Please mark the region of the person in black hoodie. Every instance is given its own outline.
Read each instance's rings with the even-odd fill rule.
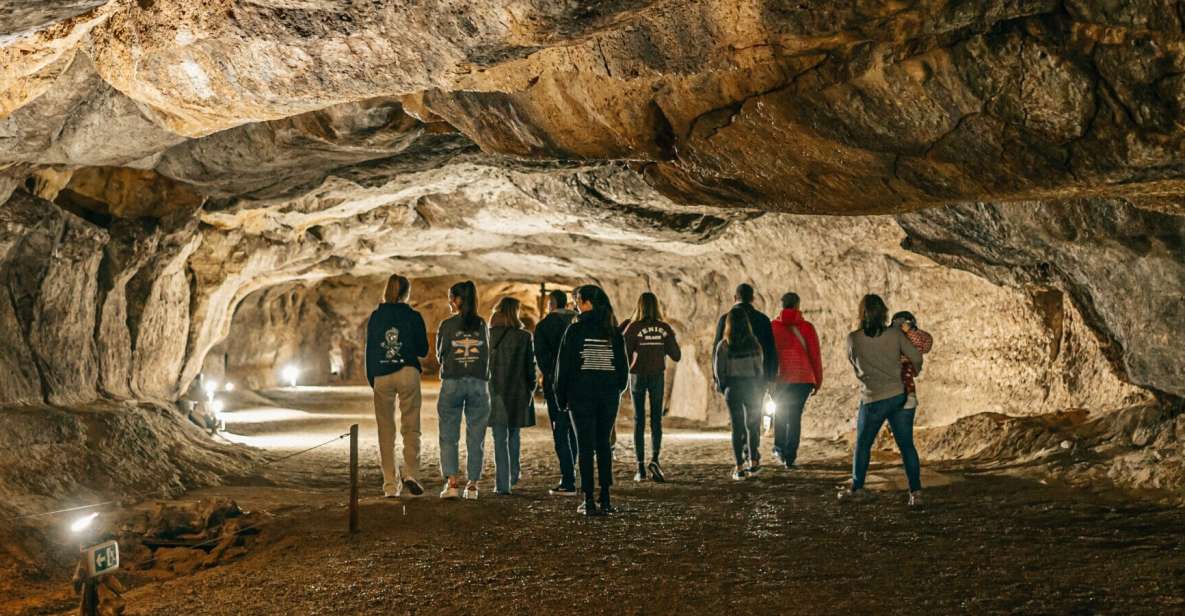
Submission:
[[[566,330],[572,323],[576,315],[575,311],[568,308],[568,294],[561,290],[552,290],[549,295],[548,303],[549,313],[536,325],[534,350],[539,369],[542,373],[543,391],[548,408],[548,413],[561,475],[560,483],[550,490],[550,494],[560,496],[575,496],[577,492],[575,485],[575,472],[577,449],[576,435],[572,426],[571,415],[556,402],[554,386],[556,363],[561,341]]]
[[[761,348],[763,356],[763,374],[757,384],[758,389],[756,393],[758,400],[763,400],[769,383],[778,377],[778,357],[771,322],[767,316],[752,306],[755,295],[754,289],[749,283],[742,283],[736,287],[734,298],[737,303],[732,307],[742,309],[748,316],[752,331]],[[724,336],[726,320],[728,316],[727,311],[718,321],[712,349],[718,348]],[[758,459],[750,459],[748,469],[750,474],[757,473],[761,466]]]
[[[421,359],[428,355],[427,331],[421,315],[406,303],[410,294],[410,280],[395,273],[388,279],[384,293],[384,300],[368,318],[365,344],[366,374],[372,389],[379,443],[380,463],[384,479],[383,490],[386,497],[398,497],[404,489],[412,496],[422,496],[423,488],[416,478],[419,472],[421,427]],[[397,477],[394,464],[395,434],[394,408],[397,400],[400,410],[400,420],[403,443],[403,462]]]
[[[570,411],[577,436],[581,486],[585,499],[578,512],[588,516],[614,512],[610,502],[613,460],[610,448],[610,432],[616,420],[620,397],[627,384],[628,370],[623,339],[617,328],[617,324],[609,298],[601,288],[593,285],[586,285],[575,289],[576,303],[580,314],[564,335],[560,345],[556,367],[555,394],[560,408]],[[593,498],[594,470],[594,457],[599,475],[600,495],[600,509]]]

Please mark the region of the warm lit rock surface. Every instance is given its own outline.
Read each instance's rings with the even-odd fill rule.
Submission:
[[[428,3],[139,0],[0,1],[0,403],[7,408],[75,407],[114,400],[174,402],[215,355],[262,386],[274,382],[274,365],[316,347],[316,374],[358,381],[357,334],[382,276],[394,270],[425,279],[426,312],[440,316],[443,282],[467,276],[489,286],[484,302],[503,292],[524,295],[542,280],[568,285],[594,279],[609,287],[623,316],[644,288],[658,292],[689,353],[674,373],[674,413],[716,424],[725,420],[707,372],[711,324],[742,279],[754,282],[769,313],[783,290],[797,290],[824,336],[828,385],[806,418],[809,431],[827,436],[845,431],[854,407],[854,386],[840,348],[862,293],[882,292],[892,307],[913,309],[939,340],[921,386],[924,424],[943,424],[986,411],[1024,417],[1079,407],[1097,415],[1156,399],[1167,427],[1185,390],[1184,356],[1173,326],[1185,317],[1182,210],[1185,42],[1182,19],[1172,3],[1095,0],[877,3],[623,0],[596,2],[434,0]],[[894,218],[818,218],[793,214],[894,214]],[[232,335],[234,319],[262,334],[251,341]]]

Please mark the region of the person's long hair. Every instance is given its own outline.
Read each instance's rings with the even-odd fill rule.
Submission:
[[[403,302],[408,298],[410,291],[410,281],[405,277],[399,274],[392,274],[388,280],[384,292],[384,302],[393,304]]]
[[[634,315],[632,321],[636,323],[649,323],[662,321],[662,317],[658,301],[656,295],[651,292],[643,292],[639,297]]]
[[[741,308],[733,308],[728,312],[725,323],[723,338],[727,343],[730,353],[746,353],[756,350],[757,341],[752,329],[751,323],[745,310]]]
[[[458,298],[460,302],[458,312],[461,317],[464,329],[472,331],[480,328],[482,321],[481,317],[477,314],[477,290],[474,281],[462,281],[451,286],[448,293],[450,299]]]
[[[887,329],[887,323],[888,309],[882,298],[874,294],[868,294],[863,297],[859,305],[859,327],[867,337],[877,337]]]
[[[500,299],[492,312],[490,322],[490,327],[510,327],[516,329],[523,329],[524,326],[522,322],[519,314],[521,302],[513,297],[507,296]]]
[[[575,294],[578,302],[588,301],[593,306],[592,317],[594,326],[604,337],[610,337],[615,331],[617,327],[617,321],[609,297],[598,285],[585,285],[576,289]]]

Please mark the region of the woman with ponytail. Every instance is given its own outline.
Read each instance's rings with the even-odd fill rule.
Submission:
[[[460,424],[463,415],[466,423],[467,481],[463,496],[468,499],[478,499],[478,483],[482,473],[484,440],[490,414],[488,333],[486,323],[477,313],[477,289],[471,280],[452,285],[448,292],[449,305],[453,315],[440,324],[436,339],[436,351],[440,366],[441,388],[438,401],[440,460],[445,483],[440,498],[453,499],[458,497]]]
[[[611,450],[610,434],[616,420],[620,397],[627,384],[628,371],[623,342],[609,298],[601,288],[591,284],[576,288],[575,297],[579,314],[575,322],[568,327],[560,344],[555,379],[556,403],[571,414],[577,437],[581,487],[585,497],[577,512],[589,516],[614,512],[610,499],[613,460]],[[600,493],[599,505],[594,499],[594,458],[599,479]]]

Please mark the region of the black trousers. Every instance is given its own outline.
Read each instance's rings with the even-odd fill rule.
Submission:
[[[652,448],[652,459],[657,461],[660,456],[662,437],[663,402],[664,388],[664,374],[660,373],[655,375],[643,375],[635,374],[630,376],[630,386],[635,412],[634,442],[637,461],[640,465],[645,462],[645,444],[646,402],[648,397],[650,405],[650,420]]]
[[[549,418],[552,430],[555,450],[559,463],[561,478],[561,486],[565,488],[575,488],[575,467],[578,447],[570,413],[560,408],[556,400],[554,390],[551,384],[545,379],[544,384],[544,396],[547,404]]]
[[[594,493],[594,462],[599,479],[599,486],[606,491],[613,483],[613,462],[610,435],[616,420],[619,404],[618,392],[604,393],[599,392],[571,401],[571,412],[578,445],[578,457],[582,491],[590,498]]]

